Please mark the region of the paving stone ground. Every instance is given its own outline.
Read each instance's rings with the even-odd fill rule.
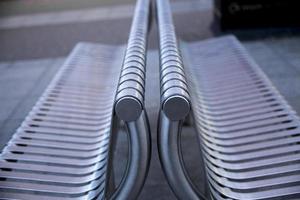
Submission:
[[[100,42],[106,44],[123,44],[127,42],[129,32],[132,19],[132,13],[130,16],[130,12],[134,7],[133,3],[125,6],[121,5],[116,7],[103,7],[85,10],[87,9],[60,12],[44,13],[28,15],[4,17],[0,18],[0,60],[5,61],[31,59],[66,56],[79,41],[96,42]],[[210,26],[213,16],[211,10],[212,5],[210,0],[188,0],[186,3],[176,2],[172,4],[176,26],[179,37],[186,40],[197,40],[211,37],[213,33]],[[157,42],[154,35],[148,47],[153,48],[157,47]],[[152,21],[153,34],[157,31],[154,20]],[[111,13],[104,16],[103,12]],[[95,18],[97,12],[100,14]],[[193,25],[189,25],[192,21]]]
[[[33,106],[63,62],[66,56],[77,42],[82,41],[98,42],[112,44],[121,44],[126,42],[131,21],[130,17],[125,18],[62,24],[46,25],[9,29],[0,29],[0,131],[0,151],[7,142]],[[300,114],[300,37],[265,37],[242,41],[242,42],[253,57],[270,79],[296,111]],[[161,169],[158,158],[156,142],[157,126],[157,119],[159,108],[159,82],[153,80],[158,80],[158,60],[156,26],[153,22],[149,43],[151,49],[148,53],[146,107],[148,111],[152,135],[152,159],[148,179],[139,199],[160,199],[165,200],[176,199],[168,186]],[[188,12],[179,12],[174,15],[178,36],[187,41],[197,41],[212,37],[217,33],[212,22],[213,18],[212,9]],[[201,172],[201,161],[198,154],[195,133],[192,127],[184,127],[183,133],[184,141],[184,153],[190,174],[198,187],[204,191],[203,176]],[[119,135],[116,159],[122,160],[122,164],[116,167],[116,176],[120,179],[126,160],[126,135],[121,131]]]

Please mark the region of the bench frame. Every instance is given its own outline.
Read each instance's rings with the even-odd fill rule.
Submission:
[[[176,195],[179,199],[205,199],[204,195],[198,193],[188,175],[184,163],[181,148],[181,130],[185,119],[190,115],[191,107],[191,102],[186,79],[183,62],[178,46],[170,8],[169,1],[156,0],[157,20],[159,28],[160,50],[160,63],[161,107],[158,125],[158,147],[160,160],[165,174],[169,184]]]
[[[111,199],[136,199],[138,196],[143,186],[149,170],[151,153],[151,138],[148,118],[145,109],[144,101],[145,95],[146,58],[147,48],[148,32],[150,24],[151,9],[150,0],[138,0],[137,2],[128,42],[120,75],[119,84],[116,96],[115,107],[115,112],[119,119],[125,122],[128,135],[129,156],[125,174],[118,188],[113,195]]]

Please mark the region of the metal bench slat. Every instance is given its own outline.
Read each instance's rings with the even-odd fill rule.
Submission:
[[[291,195],[300,195],[294,189],[299,187],[300,181],[300,168],[297,164],[300,160],[299,130],[300,122],[299,118],[258,67],[234,37],[224,37],[194,44],[183,44],[185,50],[184,54],[187,65],[186,69],[191,90],[199,90],[204,92],[191,94],[192,107],[197,121],[196,124],[203,149],[209,180],[215,198],[223,199],[222,195],[232,198],[241,199],[262,199],[283,197],[287,198]],[[229,84],[233,88],[238,88],[239,82],[244,80],[251,85],[256,81],[260,81],[266,90],[260,90],[255,83],[249,93],[236,90],[227,90],[225,99],[215,90],[220,84],[225,85]],[[281,109],[272,110],[274,101],[268,101],[268,97],[262,97],[266,94],[274,94],[278,105]],[[203,99],[202,94],[206,95],[206,91],[211,91],[209,95],[215,95],[214,99]],[[229,77],[233,70],[240,72],[238,77]],[[229,118],[224,125],[224,121],[215,121],[220,118],[218,115]],[[232,111],[239,114],[239,118],[234,119],[230,118]],[[230,136],[230,141],[216,140],[210,138],[224,138]],[[261,96],[261,103],[256,103],[255,98],[252,102],[251,98]],[[217,109],[217,111],[203,112],[203,104],[207,110]],[[251,108],[253,113],[260,113],[251,116],[247,115]],[[245,137],[242,143],[236,143],[241,137]],[[261,171],[262,173],[249,177],[249,173],[253,174]],[[244,118],[240,113],[245,107]],[[230,178],[224,174],[228,172],[232,174]],[[268,173],[264,173],[272,169],[272,176]],[[202,87],[193,89],[194,84]],[[254,71],[255,79],[251,78]],[[243,104],[248,101],[250,106]],[[295,127],[289,131],[288,127]],[[227,103],[232,109],[227,108]],[[218,49],[221,45],[223,49]],[[260,177],[258,182],[257,175]],[[264,132],[268,133],[266,137]]]
[[[30,113],[0,156],[1,160],[0,168],[5,171],[0,171],[0,198],[14,198],[15,195],[34,199],[41,195],[45,198],[57,199],[74,197],[81,198],[92,198],[96,196],[104,196],[106,181],[108,154],[111,131],[111,124],[114,107],[114,97],[117,90],[119,73],[121,69],[124,47],[120,46],[113,47],[82,43],[77,46]],[[105,53],[111,60],[101,60],[101,53],[111,50],[109,54]],[[108,78],[99,78],[99,74],[105,74]],[[94,59],[93,55],[99,55],[98,59]],[[92,102],[91,106],[85,102]],[[88,120],[94,117],[94,121]],[[101,67],[105,63],[106,67]],[[58,187],[54,183],[59,183]],[[110,90],[105,89],[109,86]],[[46,100],[48,98],[53,101]]]
[[[288,104],[245,50],[235,37],[231,36],[210,39],[205,41],[188,43],[183,41],[178,46],[171,15],[169,1],[156,0],[160,41],[161,76],[165,77],[163,62],[169,58],[178,69],[167,66],[175,73],[180,72],[176,79],[181,80],[188,87],[185,89],[190,96],[186,97],[190,103],[198,138],[202,150],[198,159],[204,161],[208,182],[212,199],[277,199],[300,198],[300,169],[299,165],[300,159],[300,120],[296,113]],[[161,108],[159,123],[160,124],[158,138],[160,158],[165,173],[169,183],[178,198],[183,199],[205,199],[205,195],[201,194],[192,183],[186,171],[181,150],[181,132],[184,119],[177,111],[178,107],[173,106],[173,116],[168,115],[168,110]],[[169,82],[167,88],[180,87],[180,82]],[[177,92],[172,92],[168,101],[175,98]],[[174,58],[180,51],[183,59]],[[161,79],[162,85],[166,84],[166,79]],[[163,86],[160,93],[165,94]],[[162,97],[161,103],[165,102]]]

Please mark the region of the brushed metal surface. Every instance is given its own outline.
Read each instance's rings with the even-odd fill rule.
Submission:
[[[235,37],[231,36],[227,36],[195,43],[182,43],[183,54],[190,88],[191,94],[192,108],[195,120],[195,124],[202,149],[202,154],[205,159],[206,171],[213,198],[218,199],[292,199],[299,198],[300,192],[300,168],[299,164],[300,158],[300,120],[296,113],[288,104]]]
[[[0,156],[0,199],[82,199],[105,198],[108,159],[112,129],[112,125],[114,106],[114,98],[116,94],[124,50],[123,46],[108,46],[83,43],[77,45],[46,90],[26,118],[7,145]]]

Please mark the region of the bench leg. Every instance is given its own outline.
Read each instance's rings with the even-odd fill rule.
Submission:
[[[183,121],[171,121],[162,111],[160,114],[160,121],[158,133],[158,146],[160,159],[162,164],[163,170],[166,175],[168,182],[172,189],[179,199],[193,200],[198,199],[206,199],[203,195],[198,193],[197,190],[193,185],[186,171],[181,151],[181,142],[180,138]]]
[[[136,199],[140,192],[145,181],[145,179],[148,173],[150,163],[151,147],[150,132],[148,120],[146,116],[144,111],[143,111],[137,121],[125,122],[128,133],[129,143],[129,152],[128,163],[125,172],[125,174],[122,179],[120,185],[117,189],[112,198],[113,199]]]

